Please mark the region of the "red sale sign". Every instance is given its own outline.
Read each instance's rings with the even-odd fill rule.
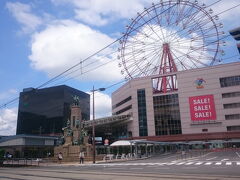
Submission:
[[[194,121],[214,120],[216,120],[216,113],[215,109],[214,96],[212,95],[205,95],[203,96],[199,96],[189,97],[190,112],[191,116],[191,120]]]

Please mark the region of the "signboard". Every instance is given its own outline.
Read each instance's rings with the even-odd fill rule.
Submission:
[[[199,96],[189,97],[189,102],[191,118],[192,121],[199,121],[212,120],[216,120],[216,113],[215,109],[214,96],[212,95],[202,95],[204,96]]]
[[[107,139],[104,140],[104,145],[107,146],[109,145],[109,140]]]
[[[103,144],[103,140],[102,137],[95,137],[95,144],[98,145],[102,145]]]
[[[195,84],[197,89],[201,89],[204,88],[204,83],[206,83],[206,81],[202,78],[197,78],[199,79],[195,80]]]

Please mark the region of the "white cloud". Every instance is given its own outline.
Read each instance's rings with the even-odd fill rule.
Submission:
[[[21,3],[19,2],[11,3],[13,2],[10,2],[6,3],[6,5],[7,8],[21,25],[23,25],[22,27],[22,31],[25,33],[30,33],[36,30],[36,28],[40,26],[43,22],[43,20],[39,17],[35,15],[32,13],[32,9],[30,5]]]
[[[15,89],[10,89],[4,92],[0,92],[0,100],[2,101],[10,98],[15,95],[17,95],[18,91]]]
[[[96,91],[94,95],[95,99],[94,97],[95,104],[94,102],[95,106],[95,119],[98,118],[109,116],[111,116],[112,105],[111,104],[111,97],[109,95]],[[93,115],[92,110],[93,104],[92,106],[93,101],[92,97],[93,99],[92,93],[88,93],[91,95],[90,98],[90,110],[91,108],[90,117],[91,115],[90,119],[92,119]]]
[[[212,6],[211,5],[211,10],[212,8],[214,12],[213,16],[214,15],[221,13],[219,16],[219,20],[226,26],[227,26],[227,31],[234,27],[239,26],[239,22],[236,18],[240,16],[240,6],[239,6],[235,8],[230,10],[223,13],[222,12],[239,4],[239,0],[237,0],[223,1],[223,0],[218,3]],[[212,3],[217,1],[213,0],[202,0],[202,2],[203,2],[207,5],[211,4]]]
[[[51,0],[56,5],[61,5],[70,4],[74,6],[75,10],[75,18],[89,24],[99,26],[105,25],[112,21],[116,21],[122,18],[126,18],[127,19],[136,17],[136,12],[142,12],[143,7],[150,7],[152,2],[159,3],[159,0],[154,0],[150,1],[146,0],[130,0],[132,1],[126,0],[90,0],[86,1],[78,0]],[[238,26],[238,21],[234,17],[238,17],[240,14],[240,7],[237,7],[220,15],[220,20],[222,20],[226,26],[230,25],[231,27]],[[238,4],[240,2],[237,0],[233,0],[229,1],[221,1],[210,7],[214,10],[215,15],[221,12]],[[199,0],[198,4],[201,5],[204,3],[208,5],[217,1],[215,0]]]
[[[0,135],[15,135],[16,133],[17,116],[17,108],[10,108],[12,109],[6,108],[8,109],[4,109],[0,111]]]
[[[130,18],[135,16],[137,11],[142,11],[144,7],[144,4],[149,3],[147,0],[136,0],[132,1],[126,0],[90,0],[86,1],[76,0],[52,0],[52,1],[55,5],[59,5],[68,3],[74,5],[75,9],[75,18],[80,20],[83,22],[93,25],[100,26],[105,25],[110,22],[114,20],[118,20],[122,18]]]
[[[31,45],[31,54],[28,58],[31,60],[31,64],[33,68],[46,72],[49,76],[53,76],[62,72],[68,68],[89,56],[115,40],[104,34],[98,31],[92,29],[86,25],[80,24],[74,21],[64,20],[60,20],[62,21],[57,21],[50,25],[44,30],[41,32],[33,34]],[[115,62],[96,70],[81,77],[81,80],[103,80],[110,81],[122,78],[121,77],[120,73],[115,70],[117,66],[116,62]],[[106,57],[107,54],[101,53],[96,56],[83,64],[82,66],[84,67],[91,62],[95,63],[94,64],[83,69],[83,73],[84,72],[98,65],[111,61],[111,56]],[[112,52],[111,47],[105,51],[105,53]]]

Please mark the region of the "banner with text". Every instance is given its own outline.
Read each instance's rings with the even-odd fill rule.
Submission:
[[[214,120],[216,120],[216,113],[215,109],[214,96],[212,95],[202,95],[204,96],[199,96],[189,97],[190,112],[191,116],[191,120],[194,121]]]

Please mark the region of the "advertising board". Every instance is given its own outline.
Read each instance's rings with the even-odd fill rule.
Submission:
[[[214,100],[214,96],[212,95],[202,95],[204,96],[199,96],[189,97],[189,103],[191,119],[193,121],[199,121],[212,120],[216,120],[216,113]]]

